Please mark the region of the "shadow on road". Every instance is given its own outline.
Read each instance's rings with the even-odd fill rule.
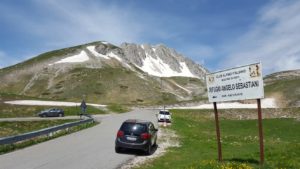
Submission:
[[[121,149],[120,154],[127,154],[131,155],[144,156],[150,156],[148,155],[143,151],[141,150],[130,149]],[[156,145],[152,147],[151,153],[150,155],[154,154],[158,147],[158,145]]]

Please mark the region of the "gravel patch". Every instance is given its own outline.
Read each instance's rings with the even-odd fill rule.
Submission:
[[[130,169],[134,167],[137,167],[145,163],[150,162],[156,158],[157,158],[165,154],[168,148],[173,147],[178,147],[180,146],[179,142],[178,137],[174,131],[170,129],[162,127],[161,127],[158,132],[158,137],[157,144],[158,146],[155,152],[153,152],[153,154],[149,156],[137,156],[131,160],[127,163],[120,167],[120,169]]]

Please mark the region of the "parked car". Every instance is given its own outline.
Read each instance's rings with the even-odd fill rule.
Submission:
[[[131,149],[142,150],[148,155],[150,155],[152,151],[152,146],[153,148],[156,144],[157,138],[157,133],[158,129],[156,129],[153,123],[149,121],[144,121],[136,119],[132,119],[124,121],[117,133],[117,136],[115,142],[115,151],[116,153],[120,153],[121,149]]]
[[[166,122],[171,123],[171,113],[167,110],[160,110],[158,114],[157,113],[158,122]]]
[[[64,115],[64,110],[56,108],[54,108],[50,109],[44,110],[38,113],[38,116],[43,117],[63,117]]]

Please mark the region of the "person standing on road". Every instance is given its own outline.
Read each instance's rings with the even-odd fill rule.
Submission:
[[[82,100],[80,107],[81,107],[81,112],[82,114],[86,114],[86,110],[87,106],[85,100]]]

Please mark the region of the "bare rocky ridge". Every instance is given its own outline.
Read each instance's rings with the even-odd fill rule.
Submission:
[[[197,77],[204,79],[205,74],[209,71],[202,66],[198,64],[178,53],[173,49],[167,47],[163,45],[162,44],[153,46],[146,44],[141,45],[126,43],[122,43],[121,47],[124,51],[126,59],[130,61],[132,63],[138,66],[142,67],[143,65],[143,60],[147,57],[152,57],[155,59],[159,58],[160,59],[165,63],[170,66],[171,69],[177,72],[181,72],[181,67],[180,62],[184,62],[188,67],[191,72]]]
[[[179,63],[185,63],[188,69],[195,78],[204,79],[205,74],[208,72],[207,69],[182,55],[178,53],[173,49],[167,47],[161,44],[153,46],[147,44],[141,45],[130,43],[123,43],[120,47],[107,43],[95,42],[97,43],[87,44],[82,46],[66,54],[48,59],[47,63],[54,67],[74,67],[74,65],[81,65],[87,67],[96,68],[100,68],[106,65],[114,67],[121,65],[128,68],[130,64],[134,70],[137,67],[141,67],[145,64],[145,59],[150,57],[154,59],[158,59],[162,61],[160,64],[162,63],[169,67],[173,71],[178,73],[182,73],[182,65]],[[88,55],[89,59],[88,61],[80,62],[76,62],[61,64],[52,64],[64,58],[67,58],[73,55],[78,54],[83,51]],[[155,71],[160,72],[164,78],[164,73],[159,66],[153,65]],[[117,57],[108,57],[112,55]],[[94,52],[90,50],[96,51]],[[108,59],[104,57],[110,58]]]

